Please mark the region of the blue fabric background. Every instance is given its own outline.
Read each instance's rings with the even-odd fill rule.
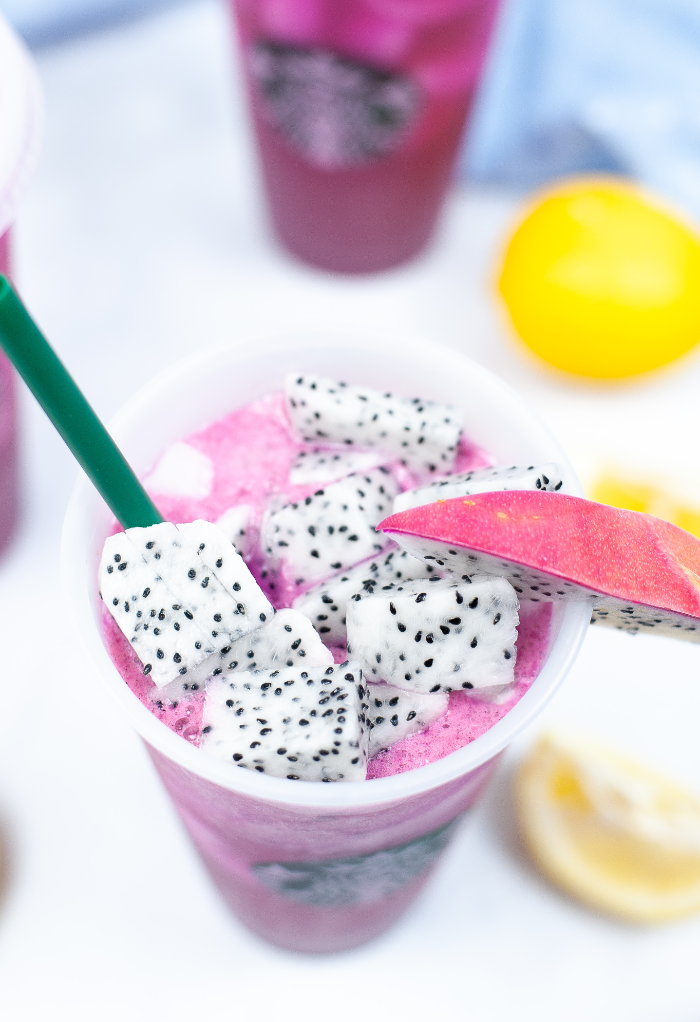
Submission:
[[[679,204],[700,222],[700,0],[506,0],[462,165],[463,174],[475,180],[529,186],[558,175],[583,170],[616,171],[635,175]]]

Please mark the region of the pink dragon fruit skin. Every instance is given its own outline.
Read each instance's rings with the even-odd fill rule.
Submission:
[[[395,514],[381,524],[382,530],[410,552],[458,575],[485,572],[507,576],[522,600],[594,600],[593,621],[633,633],[651,631],[696,642],[700,641],[700,540],[677,527],[646,514],[619,509],[565,494],[537,491],[494,491],[438,502]]]

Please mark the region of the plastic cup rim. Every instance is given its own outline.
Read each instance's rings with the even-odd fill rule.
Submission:
[[[591,601],[578,601],[562,604],[560,629],[542,671],[522,698],[501,720],[467,746],[435,762],[398,775],[359,782],[321,783],[297,782],[241,770],[206,755],[159,721],[128,688],[109,658],[98,631],[88,590],[89,568],[87,551],[79,559],[80,571],[74,570],[78,553],[85,545],[86,530],[102,502],[82,470],[71,493],[64,522],[61,549],[62,587],[77,638],[93,667],[145,742],[175,764],[220,787],[269,802],[340,809],[388,803],[418,795],[470,773],[495,757],[534,720],[557,690],[577,656],[590,622]],[[581,486],[563,450],[540,419],[506,382],[456,350],[416,337],[361,338],[335,331],[249,337],[206,348],[173,364],[140,388],[110,420],[108,427],[118,444],[121,432],[160,393],[167,393],[174,381],[184,379],[216,358],[266,354],[303,344],[303,348],[341,347],[351,342],[353,350],[376,350],[377,344],[406,358],[431,356],[458,363],[500,398],[515,404],[526,418],[538,427],[557,450],[557,461],[563,467],[569,494],[582,495]]]

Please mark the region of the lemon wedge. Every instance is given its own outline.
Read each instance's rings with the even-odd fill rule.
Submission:
[[[550,880],[581,901],[614,916],[640,923],[663,921],[700,911],[700,800],[670,780],[633,761],[584,737],[547,733],[519,768],[515,781],[516,810],[522,836],[534,860]]]

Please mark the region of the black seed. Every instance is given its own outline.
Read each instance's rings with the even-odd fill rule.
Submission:
[[[428,668],[432,666],[434,661],[433,662],[433,657],[428,659],[424,661],[424,666]]]
[[[194,579],[196,577],[196,573],[195,569],[190,569],[188,572],[188,576],[190,579]]]
[[[239,761],[243,758],[242,754],[238,753],[234,753],[232,758],[236,761],[238,762]]]

